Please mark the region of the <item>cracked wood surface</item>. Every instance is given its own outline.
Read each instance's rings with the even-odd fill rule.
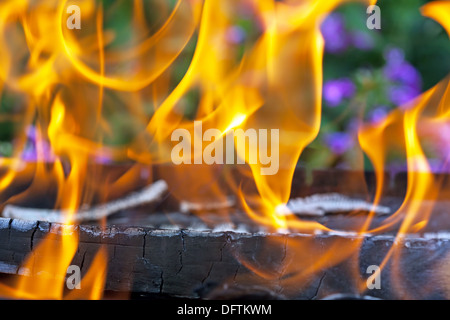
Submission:
[[[95,255],[101,246],[105,246],[108,253],[108,273],[105,290],[116,292],[131,292],[168,297],[211,298],[225,299],[235,297],[307,299],[321,299],[336,293],[353,294],[357,292],[354,280],[355,276],[365,281],[369,275],[365,273],[369,265],[380,265],[394,241],[394,233],[377,236],[368,236],[363,239],[357,259],[347,259],[342,263],[335,266],[326,266],[299,281],[289,282],[293,279],[292,268],[298,263],[299,253],[293,243],[308,242],[308,251],[302,257],[314,262],[313,253],[324,254],[334,241],[344,244],[356,241],[355,237],[337,233],[321,234],[313,236],[298,234],[273,234],[251,223],[246,215],[235,212],[230,216],[230,224],[224,224],[222,216],[216,212],[208,212],[207,223],[196,215],[179,213],[180,204],[169,195],[163,202],[155,207],[147,207],[119,212],[108,218],[107,227],[103,230],[97,225],[79,225],[73,230],[79,234],[79,246],[72,263],[80,266],[83,275],[87,272]],[[396,284],[392,281],[393,267],[389,262],[381,274],[381,290],[366,290],[364,294],[386,299],[403,298],[408,293],[420,298],[445,298],[450,296],[450,277],[448,271],[450,244],[450,221],[448,215],[449,201],[439,201],[422,235],[412,235],[400,245],[402,252],[401,276]],[[0,274],[17,275],[24,260],[49,232],[59,232],[61,224],[0,218]],[[355,196],[365,188],[366,184],[361,185],[361,174],[333,171],[314,172],[312,182],[308,184],[303,171],[297,171],[293,181],[292,198],[309,196],[313,194],[335,192]],[[395,211],[401,204],[406,186],[406,174],[397,174],[385,179],[387,194],[384,204]],[[366,215],[351,215],[340,214],[313,218],[333,230],[344,230],[354,225],[356,229],[366,220]],[[264,277],[251,271],[251,266],[267,271]],[[385,218],[376,216],[371,227],[378,227]],[[450,186],[450,176],[444,176],[443,185]],[[367,185],[375,178],[370,175],[366,175]],[[37,205],[43,199],[36,199]]]
[[[335,293],[353,294],[357,293],[349,270],[356,269],[362,281],[369,276],[365,272],[369,265],[379,265],[394,241],[393,235],[363,237],[359,261],[347,260],[336,266],[325,267],[306,277],[294,285],[288,281],[292,279],[292,268],[299,253],[290,244],[307,240],[315,251],[319,253],[336,241],[352,243],[357,237],[340,234],[325,234],[313,236],[297,234],[251,233],[244,232],[176,229],[168,230],[143,227],[109,226],[103,230],[97,226],[76,226],[73,231],[78,233],[80,242],[73,263],[81,267],[82,275],[86,273],[95,255],[101,246],[105,246],[108,252],[108,273],[105,290],[119,292],[133,292],[174,297],[223,299],[246,296],[275,299],[279,298],[300,299],[320,299]],[[425,236],[411,235],[402,245],[402,276],[407,278],[408,289],[418,293],[426,287],[433,288],[428,294],[433,298],[443,298],[448,292],[447,282],[442,281],[442,274],[435,270],[446,263],[450,246],[450,237],[444,233]],[[0,222],[0,272],[6,274],[19,274],[21,264],[26,256],[50,233],[60,232],[62,226],[58,224],[8,219],[2,218]],[[390,276],[392,272],[390,263],[382,272],[380,290],[367,290],[365,294],[385,299],[398,298],[402,290],[395,289]],[[250,265],[265,270],[270,276],[261,277],[250,270]]]

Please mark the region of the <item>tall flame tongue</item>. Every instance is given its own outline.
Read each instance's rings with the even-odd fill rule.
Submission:
[[[342,1],[246,1],[261,26],[261,34],[241,60],[236,61],[236,48],[225,46],[227,32],[232,26],[233,19],[242,2],[205,0],[203,8],[197,46],[191,64],[184,77],[178,85],[159,106],[147,127],[147,132],[154,147],[170,149],[172,134],[176,129],[183,129],[187,137],[191,137],[188,150],[194,150],[187,157],[189,163],[167,173],[165,177],[178,199],[189,201],[200,201],[223,200],[223,191],[217,183],[217,166],[202,165],[202,157],[209,149],[196,143],[209,128],[218,130],[215,143],[225,143],[232,130],[244,132],[252,131],[267,133],[266,144],[250,138],[248,147],[236,148],[237,155],[249,165],[256,190],[242,185],[235,188],[248,215],[259,224],[274,230],[290,230],[298,232],[312,233],[329,229],[316,222],[303,220],[292,215],[286,215],[285,206],[289,199],[293,175],[301,152],[317,136],[320,127],[323,41],[319,29],[321,19]],[[269,270],[262,262],[275,253],[262,252],[258,261],[248,261],[238,255],[240,262],[263,279],[279,279],[281,270],[296,289],[309,276],[317,271],[345,260],[359,248],[360,241],[336,241],[325,249],[319,248],[311,237],[299,241],[281,237],[280,247],[292,252],[296,261],[286,260],[279,266]],[[130,155],[141,161],[170,161],[167,153],[154,153],[142,149],[144,138],[130,151]],[[192,92],[199,94],[199,106],[194,116],[194,122],[183,117],[184,109],[183,100]],[[279,162],[272,172],[264,156],[270,156]],[[252,156],[258,155],[258,161],[252,161]]]
[[[16,184],[29,186],[26,190],[7,199],[7,203],[31,204],[39,197],[49,202],[56,189],[54,208],[65,212],[65,225],[59,230],[54,226],[47,237],[35,246],[20,270],[26,275],[19,280],[14,288],[0,285],[0,295],[19,298],[48,298],[52,299],[73,298],[102,298],[108,256],[103,248],[99,250],[83,280],[82,289],[64,294],[66,272],[78,248],[78,231],[71,223],[81,205],[90,205],[94,201],[104,201],[112,194],[117,195],[132,191],[141,179],[135,166],[120,177],[111,177],[98,165],[98,161],[127,161],[127,143],[117,139],[118,132],[110,125],[111,115],[129,123],[129,132],[145,128],[149,116],[143,101],[160,101],[168,87],[167,72],[190,40],[195,30],[202,5],[201,1],[156,2],[160,20],[149,28],[145,12],[146,2],[139,0],[133,1],[132,10],[121,11],[122,2],[118,1],[114,6],[105,8],[101,2],[91,0],[71,1],[64,0],[20,1],[4,0],[0,5],[0,91],[20,97],[17,109],[21,116],[2,119],[8,121],[21,120],[12,158],[1,158],[1,165],[8,170],[1,177],[0,188],[8,198]],[[130,38],[118,40],[122,30],[115,30],[111,23],[118,11],[130,20]],[[34,127],[35,164],[25,162],[27,141],[26,130]],[[68,20],[73,8],[79,8],[82,29],[69,28]],[[108,188],[98,181],[109,182]]]
[[[254,138],[247,136],[248,145],[238,143],[238,137],[234,136],[236,150],[226,150],[226,163],[233,163],[234,151],[237,155],[237,161],[244,160],[249,165],[259,194],[253,195],[242,190],[239,193],[250,216],[258,222],[277,229],[286,227],[284,219],[276,214],[276,207],[288,202],[292,176],[301,152],[316,136],[320,128],[323,41],[318,27],[321,18],[341,1],[290,2],[259,1],[233,2],[204,1],[197,46],[191,63],[183,79],[159,106],[147,127],[147,131],[152,138],[151,146],[172,146],[171,140],[174,130],[183,129],[191,139],[193,154],[188,156],[190,164],[203,164],[202,154],[209,151],[205,146],[197,147],[196,140],[202,139],[202,134],[210,129],[217,130],[215,143],[225,144],[229,142],[230,131],[264,133],[265,137]],[[202,166],[182,165],[180,169],[188,177],[195,175],[192,188],[186,191],[175,187],[174,193],[183,200],[194,200],[198,197],[222,199],[224,194],[215,188],[204,190],[197,186],[214,185],[214,179],[217,175],[217,166]],[[230,44],[229,33],[242,6],[247,7],[259,24],[261,33],[250,49],[246,51],[240,60],[236,58],[239,54],[238,47]],[[158,153],[142,150],[143,142],[139,141],[136,148],[130,149],[130,155],[141,161],[164,162],[170,161],[168,153]],[[194,122],[183,118],[183,100],[193,91],[200,95]],[[296,227],[302,230],[313,230],[321,227],[315,223],[299,222]],[[181,181],[168,176],[168,180],[177,184]],[[258,210],[251,209],[252,205],[258,205]],[[201,129],[196,128],[196,122],[202,125]],[[270,158],[278,163],[269,163]]]
[[[87,273],[85,287],[64,297],[64,291],[67,272],[78,247],[78,230],[72,225],[73,217],[82,202],[89,201],[87,165],[89,161],[97,151],[95,132],[97,128],[99,107],[102,103],[103,86],[99,85],[97,89],[82,80],[70,62],[67,45],[61,41],[63,36],[62,25],[64,20],[61,15],[65,6],[58,6],[62,1],[41,1],[37,2],[19,1],[3,1],[0,5],[1,16],[0,23],[0,40],[2,44],[2,53],[0,58],[1,82],[6,89],[21,94],[27,99],[21,110],[24,116],[23,131],[33,123],[36,117],[36,166],[28,165],[34,168],[34,178],[26,191],[9,199],[11,203],[18,202],[22,199],[44,197],[50,198],[51,191],[57,189],[54,207],[65,211],[65,224],[59,229],[54,226],[48,235],[31,251],[18,272],[23,275],[13,288],[4,285],[0,285],[0,296],[31,299],[98,298],[102,296],[107,257],[103,248],[99,251],[92,265],[101,272],[92,277],[92,271]],[[22,174],[16,164],[3,177],[1,184],[3,190],[17,177],[19,180]],[[26,138],[19,135],[14,164],[20,162]],[[94,8],[92,2],[82,1],[78,3],[87,15],[92,15]],[[93,49],[103,36],[100,28],[96,33],[96,41],[92,41]],[[92,102],[85,101],[84,96],[99,97]],[[22,67],[22,60],[28,61],[26,67]],[[101,54],[98,59],[103,65]]]
[[[405,241],[405,235],[412,233],[418,233],[427,226],[432,213],[435,200],[445,195],[445,190],[441,190],[441,180],[434,175],[423,147],[423,141],[438,140],[439,133],[448,126],[450,111],[450,75],[416,99],[399,109],[393,112],[379,125],[362,127],[359,133],[359,139],[361,146],[373,163],[377,179],[377,185],[374,203],[378,204],[382,197],[385,183],[385,163],[391,150],[403,150],[407,166],[407,187],[406,194],[401,207],[380,226],[366,232],[383,232],[399,225],[395,242],[383,260],[380,271],[391,260],[393,268],[393,282],[399,295],[404,298],[413,298],[414,296],[410,290],[405,289],[406,279],[403,279],[401,272],[401,254]],[[436,20],[442,24],[450,35],[450,26],[447,18],[450,7],[450,3],[446,1],[434,1],[422,7],[422,14]],[[423,296],[424,292],[416,292],[417,296]],[[449,159],[442,159],[445,166]],[[433,288],[422,288],[427,291]],[[378,272],[372,275],[377,276]]]
[[[23,264],[19,271],[24,276],[19,279],[14,289],[0,285],[0,295],[17,298],[38,299],[85,298],[99,299],[102,295],[105,276],[107,256],[103,248],[97,253],[90,270],[85,277],[85,282],[81,291],[74,291],[64,297],[64,288],[66,284],[67,271],[78,248],[78,236],[77,229],[72,225],[73,217],[79,207],[85,185],[86,165],[88,156],[75,147],[76,140],[72,145],[70,134],[65,130],[68,126],[63,102],[57,96],[51,110],[51,118],[48,128],[48,136],[56,156],[52,171],[48,172],[43,161],[39,162],[36,169],[36,176],[33,184],[27,192],[39,190],[39,179],[45,179],[49,176],[56,178],[58,192],[55,207],[64,210],[66,222],[59,229],[54,227],[46,237],[37,246]],[[62,157],[66,157],[71,170],[66,175],[63,168]],[[41,187],[45,186],[45,182]]]

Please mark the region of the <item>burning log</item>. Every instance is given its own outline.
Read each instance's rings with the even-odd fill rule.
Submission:
[[[433,217],[422,234],[408,234],[401,238],[396,237],[396,229],[381,235],[361,234],[346,228],[362,225],[367,218],[366,214],[339,214],[315,216],[310,217],[334,230],[344,230],[339,232],[324,232],[309,234],[288,231],[281,233],[263,228],[243,214],[230,202],[226,210],[233,210],[233,216],[240,222],[235,224],[232,218],[227,224],[213,209],[224,209],[214,204],[200,216],[178,211],[181,205],[168,195],[156,208],[124,209],[107,219],[107,227],[83,223],[74,227],[79,243],[71,264],[79,267],[85,276],[100,248],[105,248],[108,254],[107,262],[108,270],[104,291],[113,294],[127,292],[134,297],[174,297],[227,299],[232,298],[284,299],[321,299],[336,293],[348,295],[362,294],[385,299],[409,297],[405,292],[414,293],[420,298],[445,298],[448,292],[448,284],[444,281],[450,246],[450,237],[443,231],[450,228],[446,215],[448,204],[444,201],[436,202]],[[24,277],[23,261],[33,252],[50,234],[61,234],[63,225],[58,223],[6,218],[0,218],[0,273],[15,277]],[[314,178],[311,184],[306,185],[301,169],[294,176],[295,187],[292,191],[292,199],[306,199],[314,192],[353,194],[350,199],[361,199],[355,191],[346,192],[343,187],[354,188],[358,185],[347,181],[357,181],[352,172],[329,171],[313,173]],[[300,274],[316,263],[334,243],[338,243],[341,249],[358,243],[357,259],[343,258],[341,262],[322,266],[296,280],[296,272]],[[365,282],[370,275],[367,271],[369,266],[380,266],[392,246],[398,246],[402,258],[399,267],[390,262],[381,270],[381,289],[366,289],[361,292],[355,282],[360,281]],[[399,193],[404,185],[404,175],[400,174],[387,180],[396,182],[391,186],[387,199]],[[402,197],[394,197],[397,201],[383,202],[383,206],[393,212],[401,205]],[[385,216],[376,214],[373,219],[374,228],[383,223]],[[310,262],[301,267],[296,267],[300,256]],[[156,189],[162,191],[166,188],[164,183],[158,183]],[[346,181],[346,185],[329,183],[335,181]],[[400,269],[399,284],[394,280]],[[321,178],[326,176],[329,184],[324,184]],[[307,242],[308,246],[300,251],[303,242]],[[191,206],[188,210],[196,210],[199,206]]]
[[[42,5],[2,0],[2,56],[0,76],[6,95],[23,97],[23,121],[19,128],[37,127],[36,135],[14,134],[12,158],[1,161],[6,170],[0,182],[2,197],[31,206],[30,198],[43,198],[56,186],[56,202],[46,207],[70,208],[70,212],[7,206],[0,221],[0,272],[30,278],[32,286],[0,287],[5,296],[22,298],[63,297],[60,286],[51,281],[61,277],[70,263],[78,267],[89,280],[80,284],[116,292],[126,292],[194,298],[264,296],[275,298],[316,299],[335,293],[368,293],[381,298],[446,297],[450,291],[447,272],[449,239],[443,214],[430,216],[442,190],[426,156],[424,128],[448,121],[449,79],[442,80],[406,106],[397,108],[379,124],[360,125],[357,139],[362,150],[373,164],[376,180],[375,192],[367,192],[362,174],[354,181],[326,176],[308,188],[293,188],[304,179],[291,181],[301,154],[318,137],[321,127],[324,38],[319,29],[320,22],[341,2],[282,3],[276,1],[270,6],[256,2],[239,5],[223,1],[184,1],[158,5],[158,20],[141,13],[148,8],[138,0],[125,12],[133,12],[130,31],[137,31],[136,41],[111,44],[120,27],[102,3],[95,3],[83,14],[83,23],[91,24],[80,33],[69,27],[60,29],[61,13],[68,9],[55,0]],[[159,199],[168,187],[162,180],[134,195],[86,210],[77,204],[96,202],[111,194],[99,178],[88,170],[90,163],[120,163],[126,160],[144,165],[174,163],[164,173],[171,190],[183,212],[145,211],[146,219],[137,224],[132,215],[133,207]],[[386,200],[384,172],[392,151],[404,151],[408,168],[406,186],[399,210],[354,199],[362,195],[376,203]],[[248,9],[245,19],[256,27],[241,45],[231,40],[229,31]],[[33,141],[37,165],[33,173],[20,171],[17,164],[25,154],[28,139]],[[141,178],[133,169],[113,181],[117,192],[136,187]],[[119,211],[128,215],[121,225],[107,220],[108,227],[83,224],[88,220],[99,220]],[[424,14],[441,22],[449,5],[439,3],[425,6]],[[21,175],[30,176],[25,192],[13,192],[15,180],[27,180]],[[311,216],[306,219],[280,214],[289,198],[292,213]],[[226,165],[238,165],[242,178],[229,178]],[[358,216],[356,211],[394,214],[383,220],[380,215]],[[336,185],[351,197],[326,194]],[[229,196],[239,197],[243,210],[230,201],[219,202]],[[125,137],[115,137],[125,123],[131,129]],[[353,214],[327,217],[326,212],[349,212]],[[290,194],[293,190],[307,194],[301,200]],[[43,286],[33,276],[49,276]],[[217,183],[219,174],[231,191]],[[87,296],[98,299],[98,291],[93,290]],[[113,119],[127,115],[120,125]],[[225,216],[215,215],[214,210],[227,212]],[[60,225],[64,222],[84,223],[79,225]],[[426,228],[434,224],[435,233]],[[211,223],[195,224],[200,219]],[[20,293],[7,295],[17,288]],[[75,213],[73,221],[65,219]],[[32,32],[23,32],[36,25]]]
[[[404,298],[413,293],[422,298],[445,298],[449,288],[445,281],[450,239],[448,233],[440,231],[446,225],[432,224],[426,233],[406,235],[397,239],[394,232],[381,235],[359,234],[352,232],[329,232],[312,235],[296,233],[277,233],[248,226],[213,228],[199,224],[195,217],[175,212],[171,213],[153,213],[135,227],[126,222],[122,225],[111,225],[103,228],[95,225],[80,225],[73,227],[79,238],[78,248],[71,264],[81,267],[82,276],[86,274],[98,250],[103,246],[108,253],[108,271],[105,286],[106,293],[130,292],[133,297],[171,297],[224,299],[237,298],[280,299],[322,299],[334,294],[356,295],[361,294],[384,299]],[[63,225],[56,223],[0,218],[0,273],[23,277],[22,262],[48,235],[61,233]],[[291,267],[297,263],[299,253],[294,244],[308,243],[308,250],[312,257],[303,256],[313,262],[314,254],[323,255],[327,248],[338,242],[344,247],[361,241],[358,259],[346,259],[335,265],[326,265],[303,277],[301,281],[289,282],[296,277]],[[381,271],[380,287],[358,291],[357,280],[365,283],[370,275],[367,267],[381,265],[390,248],[396,244],[403,256],[399,267],[389,262]],[[323,217],[330,224],[350,217],[332,215]],[[264,276],[258,273],[259,267],[270,272]],[[444,222],[445,213],[435,217]],[[402,270],[397,281],[397,267]],[[350,270],[357,270],[357,275],[353,274]],[[300,273],[305,270],[301,269],[295,270]]]
[[[272,230],[268,230],[239,214],[238,209],[230,207],[239,223],[231,221],[227,224],[214,211],[205,213],[208,217],[194,215],[178,211],[180,203],[173,204],[170,194],[157,208],[133,210],[129,208],[108,218],[106,227],[83,223],[74,227],[79,243],[71,264],[80,267],[83,277],[88,272],[100,247],[107,250],[107,275],[104,288],[107,294],[130,293],[132,297],[171,297],[228,299],[233,298],[281,299],[323,299],[335,294],[364,295],[386,299],[403,298],[412,293],[421,298],[445,298],[448,293],[448,284],[444,281],[450,246],[450,237],[443,230],[450,228],[446,215],[448,204],[444,201],[438,202],[432,220],[422,234],[411,234],[396,238],[396,230],[380,235],[360,234],[351,230],[339,232],[324,232],[313,234],[303,234],[296,232],[278,233]],[[23,262],[50,234],[61,234],[63,225],[58,223],[6,218],[0,218],[0,273],[9,277],[24,277]],[[296,183],[292,195],[293,199],[309,197],[306,192],[336,192],[355,195],[350,199],[357,199],[355,191],[345,192],[341,184],[323,184],[321,177],[327,176],[327,181],[355,181],[351,172],[342,173],[338,171],[314,172],[313,182],[306,186],[302,171],[297,171],[294,179]],[[342,248],[359,244],[355,259],[343,258],[341,262],[322,266],[302,276],[300,282],[296,277],[318,261],[316,257],[322,256],[337,242]],[[396,245],[401,253],[400,265],[388,262],[381,271],[380,289],[360,289],[356,282],[365,283],[370,275],[367,271],[369,266],[380,266],[391,248]],[[343,230],[347,227],[364,223],[366,215],[336,214],[310,217],[334,230]],[[404,183],[402,174],[389,179],[396,182],[391,188],[393,194],[397,194]],[[403,199],[397,196],[397,200],[382,205],[394,212]],[[373,222],[375,227],[383,222],[384,216],[376,215]],[[297,268],[299,255],[309,263]],[[165,188],[165,183],[156,185],[161,192]],[[298,252],[304,242],[309,245]],[[356,187],[349,182],[346,187]]]

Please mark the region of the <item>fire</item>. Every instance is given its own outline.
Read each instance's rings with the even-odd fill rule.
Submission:
[[[189,150],[177,167],[161,168],[160,174],[178,200],[196,203],[226,201],[230,190],[240,202],[247,215],[260,225],[278,233],[296,232],[310,235],[335,231],[317,222],[299,218],[287,210],[293,177],[300,155],[319,133],[321,123],[322,69],[324,43],[319,27],[324,17],[345,0],[292,1],[254,0],[239,1],[180,0],[172,4],[156,0],[155,9],[162,18],[150,26],[146,14],[149,9],[145,1],[135,0],[128,15],[130,29],[122,33],[111,25],[121,2],[108,8],[92,0],[71,1],[45,0],[3,0],[0,5],[0,72],[0,90],[22,95],[20,129],[17,134],[13,158],[0,159],[7,172],[0,178],[0,191],[5,191],[21,179],[29,181],[28,189],[7,199],[6,203],[18,203],[57,189],[52,208],[65,210],[67,219],[60,230],[53,230],[29,255],[21,268],[24,274],[13,286],[0,285],[0,296],[31,299],[101,299],[106,279],[108,255],[103,247],[99,250],[84,278],[82,291],[64,292],[66,272],[78,250],[78,238],[73,219],[80,207],[132,189],[137,177],[134,166],[105,191],[101,182],[105,174],[95,159],[148,165],[173,163],[174,131],[187,132]],[[423,200],[436,200],[441,192],[438,179],[432,174],[422,143],[422,127],[438,127],[448,122],[448,78],[418,98],[404,111],[395,111],[381,124],[361,127],[358,142],[373,164],[378,182],[373,205],[379,204],[383,196],[385,164],[390,148],[403,149],[408,168],[408,187],[402,207],[379,227],[370,229],[374,213],[354,232],[357,240],[340,239],[318,249],[313,236],[301,240],[281,239],[295,257],[294,261],[285,261],[280,269],[291,276],[286,281],[296,285],[319,271],[348,259],[356,259],[365,233],[380,233],[399,226],[396,240],[399,244],[406,234],[419,232],[427,225],[433,208],[423,206]],[[424,6],[422,13],[437,20],[449,31],[448,2],[437,1]],[[27,140],[25,130],[32,126],[36,131],[36,163],[31,165],[22,160]],[[81,29],[67,28],[67,8],[77,5],[82,13]],[[234,25],[243,13],[257,25],[253,34],[242,36]],[[262,278],[274,279],[280,276],[279,270],[269,270],[242,259],[244,265]],[[126,122],[129,139],[120,141],[111,114]],[[248,185],[227,176],[231,164],[237,164],[241,175],[252,182]],[[400,246],[393,246],[384,260],[383,267],[391,258],[400,259]],[[188,61],[181,79],[175,72],[181,60]],[[277,133],[252,139],[251,131]],[[186,47],[195,46],[192,57],[186,57]],[[276,170],[269,171],[270,160],[277,161]],[[226,176],[226,189],[218,181],[219,176]],[[203,162],[206,154],[214,155],[214,161]],[[195,143],[205,137],[204,131],[210,144]],[[228,212],[222,219],[231,220]]]
[[[0,6],[3,14],[1,31],[3,47],[8,48],[8,32],[15,32],[15,36],[22,40],[24,45],[18,49],[12,57],[7,50],[1,50],[4,54],[1,60],[2,80],[4,88],[22,93],[28,99],[23,111],[26,122],[22,124],[26,129],[37,116],[36,124],[38,140],[47,140],[51,147],[52,156],[45,154],[42,145],[37,144],[37,161],[32,182],[26,191],[11,198],[10,202],[19,201],[33,193],[44,195],[46,191],[57,188],[54,204],[54,209],[64,209],[66,222],[59,230],[52,230],[46,238],[38,244],[24,262],[21,268],[23,273],[13,289],[2,285],[0,291],[1,296],[31,299],[58,299],[69,298],[74,295],[64,296],[66,272],[78,248],[78,238],[76,227],[72,225],[73,216],[87,195],[86,178],[88,160],[98,148],[94,139],[89,144],[83,135],[93,135],[86,129],[90,126],[79,119],[93,112],[76,106],[83,105],[83,100],[69,96],[75,94],[77,85],[80,90],[87,90],[87,84],[80,83],[80,79],[64,54],[67,44],[55,40],[61,30],[61,12],[56,11],[58,1],[44,1],[37,3],[5,1]],[[94,277],[88,273],[86,277],[86,286],[79,298],[101,298],[103,290],[102,283],[105,276],[101,271],[106,268],[107,256],[102,248],[92,266],[100,272],[98,277]],[[22,173],[12,166],[1,182],[4,188]],[[85,1],[80,4],[87,13],[93,13],[92,3]],[[19,59],[26,57],[29,51],[27,66],[22,69]],[[101,105],[103,86],[99,86],[99,105]],[[17,159],[21,158],[19,145]],[[92,110],[96,111],[98,106],[94,104]],[[24,137],[19,138],[22,146]],[[100,31],[97,38],[103,38]]]
[[[367,230],[367,232],[380,232],[388,230],[394,226],[399,225],[395,243],[385,257],[381,266],[383,268],[392,259],[395,273],[393,280],[399,294],[406,298],[414,298],[410,292],[406,292],[400,283],[403,281],[400,268],[402,246],[405,240],[405,236],[410,233],[418,233],[426,227],[432,214],[433,206],[428,205],[427,201],[433,203],[446,193],[440,188],[441,181],[435,175],[432,170],[427,156],[422,146],[424,142],[430,139],[429,133],[423,132],[423,128],[432,128],[431,139],[435,140],[435,136],[449,121],[449,76],[406,106],[404,111],[397,110],[393,112],[380,124],[376,126],[367,126],[361,129],[359,135],[360,144],[373,163],[377,179],[377,187],[374,201],[376,205],[382,197],[384,181],[384,165],[388,154],[393,148],[403,150],[407,165],[407,188],[404,200],[400,208],[379,227],[373,230]],[[421,13],[438,21],[449,31],[449,26],[446,22],[445,17],[448,13],[449,2],[437,1],[424,5]]]
[[[142,101],[149,98],[156,103],[163,97],[168,77],[165,73],[192,38],[200,16],[201,1],[178,1],[174,6],[160,2],[157,11],[166,18],[151,27],[145,20],[143,1],[135,1],[130,18],[133,38],[129,39],[126,46],[118,46],[115,42],[120,32],[107,27],[115,13],[93,0],[71,1],[43,0],[39,1],[19,1],[3,1],[0,5],[0,42],[3,48],[0,53],[0,91],[22,96],[20,131],[15,138],[14,157],[0,159],[7,171],[0,179],[0,190],[7,191],[19,181],[28,184],[28,188],[7,199],[7,203],[20,203],[39,196],[53,202],[53,208],[65,212],[65,223],[61,230],[51,230],[48,237],[38,244],[23,263],[24,274],[13,287],[1,285],[0,296],[35,299],[98,299],[102,297],[108,258],[105,249],[100,249],[82,281],[83,285],[80,291],[64,294],[66,272],[78,249],[78,235],[72,220],[80,207],[91,204],[94,199],[105,200],[109,195],[130,192],[139,176],[133,167],[114,182],[95,160],[127,161],[128,145],[108,144],[105,140],[114,140],[117,132],[113,132],[105,113],[110,115],[122,108],[121,101],[128,101],[125,108],[129,121],[143,129],[149,114],[142,109]],[[36,158],[35,165],[21,160],[28,141],[25,133],[31,127],[35,130]],[[112,184],[105,191],[98,182],[105,179]],[[80,19],[77,29],[70,27],[69,19]],[[72,8],[78,8],[79,17],[69,17]]]

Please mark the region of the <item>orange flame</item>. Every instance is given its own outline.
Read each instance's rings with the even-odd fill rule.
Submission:
[[[305,148],[319,133],[321,116],[322,59],[324,42],[318,28],[322,18],[345,0],[286,1],[260,0],[237,1],[179,0],[173,6],[157,1],[157,10],[164,18],[149,27],[145,1],[133,0],[129,37],[124,46],[118,45],[121,32],[108,25],[114,10],[91,0],[70,1],[44,0],[38,2],[25,0],[5,0],[0,3],[0,55],[0,89],[18,93],[24,97],[21,107],[23,121],[13,157],[0,162],[8,171],[0,178],[0,191],[5,191],[18,180],[30,180],[27,190],[9,198],[7,203],[20,203],[32,194],[43,195],[56,186],[57,192],[53,208],[67,211],[66,224],[57,232],[51,232],[33,251],[22,265],[27,274],[18,281],[15,287],[0,286],[0,295],[15,298],[77,299],[81,298],[100,299],[104,288],[108,256],[101,248],[83,279],[84,289],[64,295],[64,279],[78,247],[78,238],[71,223],[81,205],[92,203],[94,197],[106,198],[106,192],[89,169],[96,157],[147,164],[171,163],[174,147],[173,132],[181,129],[189,148],[182,148],[184,164],[160,171],[176,198],[193,202],[224,201],[228,191],[218,181],[231,164],[247,164],[237,168],[255,185],[249,186],[226,177],[227,186],[240,200],[248,216],[261,225],[271,229],[312,234],[331,230],[318,222],[301,219],[285,212],[298,159]],[[374,204],[380,204],[383,194],[385,162],[390,146],[404,148],[408,168],[408,188],[402,207],[381,226],[373,230],[369,228],[373,212],[355,234],[357,240],[340,239],[318,249],[313,236],[298,240],[281,238],[280,242],[293,253],[294,261],[285,261],[281,267],[292,283],[297,284],[318,271],[356,257],[365,233],[386,231],[399,224],[398,243],[406,233],[421,231],[428,223],[433,208],[423,206],[423,199],[435,200],[439,193],[438,181],[432,174],[421,140],[418,124],[439,125],[449,120],[447,79],[415,100],[407,110],[394,112],[380,125],[363,127],[358,135],[361,146],[373,163],[377,179]],[[259,27],[241,46],[229,38],[242,11]],[[35,124],[38,137],[36,166],[30,166],[20,160],[26,144],[25,127]],[[436,1],[423,7],[422,13],[437,20],[449,31],[448,2]],[[116,180],[108,192],[119,193],[131,190],[136,179],[135,167]],[[69,30],[66,25],[67,9],[71,5],[78,5],[82,13],[82,29]],[[269,270],[250,261],[240,261],[263,279],[280,277],[280,270]],[[111,114],[125,122],[130,136],[127,141],[116,141],[117,134]],[[188,61],[182,78],[178,80],[175,70],[180,59]],[[383,265],[393,256],[399,258],[397,244],[387,255]],[[194,45],[193,57],[186,57],[185,49]],[[442,98],[438,108],[432,108],[437,98]],[[51,156],[46,153],[44,141],[49,144]],[[215,160],[205,165],[206,154]]]
[[[81,205],[89,205],[94,198],[105,199],[111,194],[119,194],[131,191],[138,177],[134,166],[106,189],[97,182],[105,179],[101,169],[92,160],[98,157],[120,161],[128,160],[126,143],[115,145],[105,143],[105,139],[114,139],[118,132],[113,132],[108,115],[126,114],[130,123],[144,129],[149,113],[142,108],[143,100],[149,97],[156,103],[163,96],[167,82],[165,72],[169,69],[193,36],[202,8],[201,1],[178,1],[174,6],[158,2],[158,12],[167,18],[149,28],[144,11],[145,2],[134,0],[131,26],[133,35],[124,46],[117,46],[118,30],[110,30],[107,25],[114,17],[115,13],[92,0],[72,1],[45,0],[41,1],[6,1],[0,3],[0,42],[3,48],[0,53],[0,89],[19,94],[24,98],[20,108],[23,118],[12,158],[2,158],[1,163],[7,170],[0,180],[0,191],[7,191],[18,181],[29,184],[27,189],[9,198],[6,203],[26,203],[30,197],[47,196],[52,190],[57,189],[53,207],[66,213],[64,229],[56,234],[50,233],[33,251],[23,264],[23,269],[29,271],[27,276],[20,279],[14,289],[1,285],[0,295],[18,298],[47,298],[54,299],[90,298],[97,299],[102,297],[107,265],[107,256],[104,249],[100,250],[83,280],[83,290],[64,295],[62,291],[67,268],[72,260],[78,247],[78,238],[75,232],[70,232],[74,216]],[[32,123],[36,129],[36,165],[21,161],[27,140],[24,132]],[[81,28],[69,28],[70,15],[74,14],[70,8],[79,8]],[[124,114],[122,101],[130,100]],[[95,270],[104,270],[97,274]]]
[[[376,126],[366,126],[360,130],[359,139],[361,146],[373,163],[377,179],[377,187],[374,203],[378,204],[382,197],[384,182],[384,174],[386,158],[390,150],[404,150],[407,164],[407,188],[405,197],[400,208],[379,227],[367,232],[380,232],[391,229],[394,225],[399,225],[396,240],[382,262],[380,271],[392,258],[394,271],[393,282],[397,289],[397,293],[404,298],[413,298],[412,293],[405,290],[404,280],[401,275],[400,264],[405,235],[412,233],[418,233],[425,228],[430,219],[435,201],[443,192],[440,187],[441,183],[440,179],[436,178],[430,167],[429,161],[422,146],[426,136],[420,129],[429,128],[436,133],[449,122],[449,94],[450,88],[449,77],[448,77],[404,107],[405,111],[395,110],[380,124]],[[448,14],[449,3],[445,1],[434,1],[422,7],[422,14],[441,22],[449,33],[449,26],[445,18]]]

